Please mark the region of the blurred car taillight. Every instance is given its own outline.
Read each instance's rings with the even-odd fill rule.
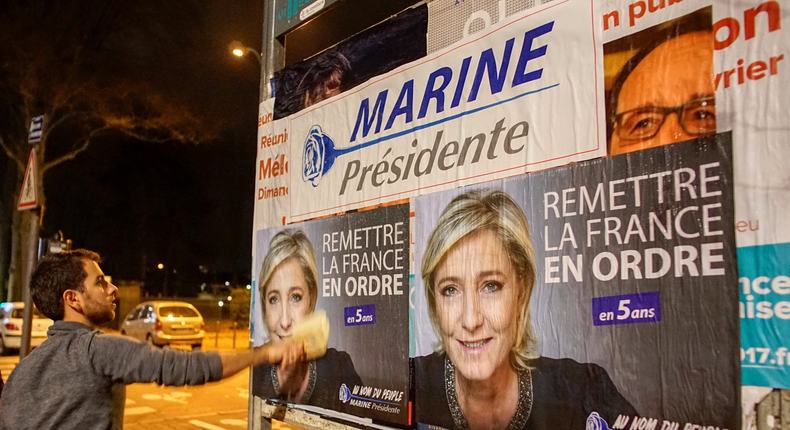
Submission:
[[[162,322],[159,320],[157,320],[154,325],[154,329],[158,331],[158,330],[162,330]]]
[[[5,325],[6,329],[11,330],[20,330],[20,329],[16,324],[10,323],[6,323]]]
[[[200,326],[200,330],[204,330],[204,323],[205,322],[201,321]]]

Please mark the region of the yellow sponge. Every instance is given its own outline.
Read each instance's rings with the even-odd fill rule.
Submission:
[[[313,359],[325,355],[328,345],[329,327],[329,323],[324,310],[320,310],[296,322],[292,330],[292,338],[303,342],[304,351],[307,359]]]

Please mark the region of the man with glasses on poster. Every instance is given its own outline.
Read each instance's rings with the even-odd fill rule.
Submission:
[[[609,155],[615,155],[691,139],[716,133],[715,90],[713,76],[713,33],[709,31],[678,32],[668,31],[669,39],[663,38],[663,42],[646,47],[630,59],[618,76],[610,92],[609,127],[610,136]]]

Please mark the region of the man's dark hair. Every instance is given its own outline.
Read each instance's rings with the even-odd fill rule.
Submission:
[[[343,86],[346,76],[351,70],[351,66],[349,60],[339,51],[332,50],[326,52],[314,59],[299,85],[297,92],[303,92],[306,96],[306,100],[305,107],[322,101],[327,98],[326,94],[331,90],[337,89],[342,92],[344,90]]]
[[[100,257],[98,253],[83,249],[76,250],[46,255],[38,261],[31,276],[30,291],[33,302],[41,313],[52,320],[62,320],[64,316],[64,310],[63,295],[66,290],[74,290],[84,292],[84,282],[88,275],[84,268],[84,260],[100,263]]]
[[[696,32],[712,32],[712,7],[707,7],[659,26],[656,31],[651,28],[644,30],[645,36],[650,38],[650,42],[643,47],[627,61],[615,78],[611,87],[607,92],[605,102],[607,114],[607,153],[611,153],[611,142],[614,129],[614,123],[618,106],[620,93],[627,79],[638,65],[654,50],[664,43],[674,38]],[[636,35],[629,35],[622,39],[632,38]]]
[[[341,92],[347,89],[348,77],[351,73],[351,65],[347,57],[335,49],[324,52],[313,58],[302,62],[276,73],[277,90],[275,100],[275,119],[279,119],[302,110],[310,105],[315,104],[327,98],[326,94],[331,90],[337,89]]]

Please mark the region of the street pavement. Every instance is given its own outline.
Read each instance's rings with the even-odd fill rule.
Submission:
[[[128,430],[191,429],[226,430],[247,429],[247,414],[249,371],[245,370],[230,378],[203,386],[187,387],[161,387],[155,384],[133,384],[128,386],[124,422],[124,428]]]
[[[153,384],[132,384],[127,387],[127,400],[124,419],[124,429],[129,430],[196,430],[200,429],[213,430],[221,430],[246,429],[249,392],[249,370],[245,370],[232,377],[202,386],[184,387],[164,387]],[[221,331],[218,338],[215,333],[207,333],[203,343],[203,351],[245,352],[249,349],[248,330],[236,332],[235,349],[232,331]],[[175,348],[189,350],[188,346]]]
[[[127,386],[127,396],[124,420],[124,429],[129,430],[239,430],[247,428],[247,416],[249,393],[249,370],[245,370],[232,377],[202,386],[186,387],[162,387],[155,384],[132,384]],[[203,344],[204,351],[240,352],[248,351],[248,331],[238,331],[234,348],[232,331],[221,332],[218,338],[212,333],[208,333]],[[6,380],[19,361],[19,356],[1,356],[0,361],[0,371]],[[273,427],[283,429],[297,429],[294,427],[281,424]]]
[[[12,370],[15,368],[19,361],[19,356],[0,356],[0,372],[2,375],[3,381],[7,380]]]

